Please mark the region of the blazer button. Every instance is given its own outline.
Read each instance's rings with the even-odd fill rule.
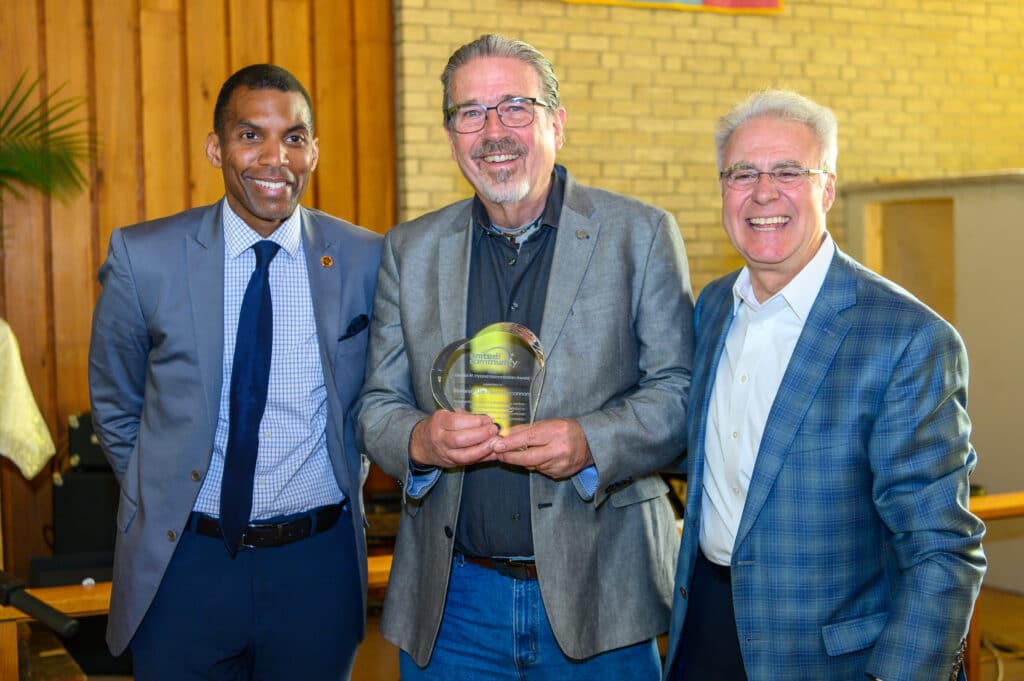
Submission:
[[[682,598],[685,599],[687,598],[687,593],[685,587],[680,587],[679,591]]]
[[[168,540],[171,542],[175,542],[177,537],[176,531],[172,530],[168,530],[167,535]]]
[[[453,531],[451,527],[449,526],[445,526],[444,529],[444,533],[447,538],[451,539],[453,536]]]
[[[200,481],[201,477],[201,474],[196,470],[192,470],[190,474],[190,479],[193,481]]]

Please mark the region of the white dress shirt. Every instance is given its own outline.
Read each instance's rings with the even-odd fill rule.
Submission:
[[[335,478],[326,445],[327,396],[301,233],[301,213],[298,209],[267,238],[282,246],[268,268],[273,310],[273,336],[267,402],[261,422],[250,519],[263,519],[292,514],[340,501],[343,497]],[[237,328],[244,292],[256,264],[252,247],[262,237],[248,227],[224,199],[222,206],[225,249],[223,377],[218,421],[210,467],[193,510],[219,517],[220,488],[228,435],[230,384]]]
[[[745,266],[734,283],[733,320],[729,328],[712,390],[706,431],[700,531],[700,548],[711,563],[730,565],[735,541],[766,422],[795,347],[830,266],[835,250],[831,236],[827,233],[814,258],[780,291],[761,304],[757,301],[752,288],[749,270]]]

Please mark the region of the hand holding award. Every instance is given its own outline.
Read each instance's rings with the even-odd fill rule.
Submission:
[[[544,379],[544,355],[537,336],[524,326],[514,323],[502,322],[485,327],[470,339],[463,339],[450,344],[439,353],[432,367],[432,391],[435,399],[442,408],[453,412],[457,407],[476,414],[488,414],[499,427],[501,435],[506,435],[511,426],[533,422]]]

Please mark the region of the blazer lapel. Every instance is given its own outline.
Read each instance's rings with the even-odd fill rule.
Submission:
[[[200,220],[193,233],[187,240],[185,248],[193,327],[196,333],[195,343],[199,374],[204,385],[207,408],[211,428],[215,429],[219,409],[223,372],[222,364],[224,348],[224,259],[225,245],[221,222],[221,211],[219,202],[202,211]]]
[[[471,223],[472,201],[465,201],[465,208],[454,220],[450,229],[440,237],[437,246],[436,259],[438,306],[441,324],[443,347],[467,337],[466,323],[469,269],[472,256],[473,227]]]
[[[565,183],[563,205],[556,236],[555,249],[548,283],[541,330],[532,330],[537,333],[545,356],[551,357],[579,291],[600,235],[601,223],[592,218],[594,208],[588,197],[577,185],[571,175],[567,174]]]
[[[327,351],[336,346],[340,333],[344,312],[336,302],[344,300],[341,294],[342,278],[337,268],[346,267],[336,241],[331,241],[325,229],[317,227],[315,214],[302,207],[301,212],[302,223],[301,227],[310,291],[320,348],[321,359],[326,385],[333,385],[333,353]]]
[[[700,508],[706,434],[710,399],[718,366],[724,350],[726,336],[734,318],[732,288],[737,274],[734,273],[713,288],[706,289],[698,308],[699,318],[695,319],[697,337],[691,395],[688,431],[691,435],[688,450],[692,459],[688,468],[688,493],[687,514],[698,513]]]
[[[856,281],[844,256],[837,250],[824,282],[795,348],[769,415],[761,442],[735,544],[739,546],[753,525],[770,492],[808,409],[815,398],[850,327],[849,323],[840,316],[841,312],[856,303]]]

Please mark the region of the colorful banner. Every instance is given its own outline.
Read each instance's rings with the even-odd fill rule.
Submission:
[[[725,13],[747,13],[778,14],[783,11],[783,0],[562,0],[566,2],[580,4],[599,4],[638,7],[660,9],[673,9],[720,12]]]

